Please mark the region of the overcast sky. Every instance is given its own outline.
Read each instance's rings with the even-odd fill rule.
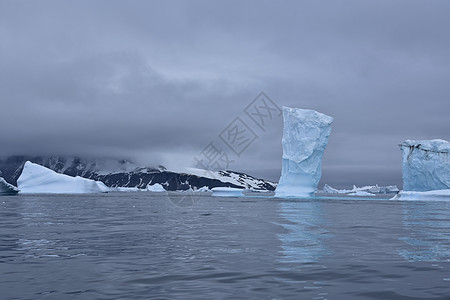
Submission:
[[[274,116],[262,131],[245,114],[244,110],[263,90],[279,107],[286,106],[313,109],[334,117],[332,133],[324,156],[322,182],[342,187],[352,184],[401,184],[401,154],[397,145],[406,139],[450,139],[450,1],[379,1],[194,1],[0,1],[0,154],[49,154],[127,157],[146,164],[163,164],[170,168],[193,165],[200,152],[211,142],[232,160],[231,169],[274,180],[280,178],[282,119]],[[258,136],[239,156],[222,144],[219,135],[237,116]]]

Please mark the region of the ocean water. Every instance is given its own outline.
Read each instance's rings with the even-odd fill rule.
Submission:
[[[92,195],[50,195],[6,196],[0,197],[0,299],[450,299],[450,202],[328,199],[288,200],[269,198],[226,198],[177,193],[168,195],[144,192]]]

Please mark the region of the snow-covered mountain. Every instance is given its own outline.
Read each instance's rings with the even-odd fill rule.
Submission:
[[[0,159],[0,166],[1,176],[9,183],[16,185],[24,164],[28,160],[32,162],[46,167],[56,172],[72,176],[78,176],[104,182],[108,187],[129,187],[146,188],[148,184],[152,184],[159,183],[167,190],[171,191],[178,190],[198,189],[205,186],[210,188],[219,187],[229,187],[244,188],[258,190],[275,190],[276,183],[261,179],[256,178],[246,174],[230,171],[208,171],[196,169],[188,169],[182,172],[168,170],[162,166],[154,167],[142,167],[130,161],[105,158],[87,158],[55,156],[12,156],[5,159]]]
[[[17,194],[19,190],[18,188],[8,183],[1,177],[0,178],[0,195],[8,195]]]

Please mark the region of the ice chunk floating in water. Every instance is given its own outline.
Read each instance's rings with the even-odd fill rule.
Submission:
[[[78,176],[77,177],[73,177],[66,175],[57,173],[40,165],[27,161],[24,166],[21,174],[17,181],[20,193],[52,193],[59,194],[66,193],[70,194],[75,193],[91,193],[108,192],[109,188],[102,182],[83,178]]]
[[[322,157],[328,142],[328,138],[331,132],[332,117],[326,115],[313,110],[283,107],[284,125],[282,143],[283,150],[282,163],[282,171],[280,179],[275,192],[275,197],[308,197],[313,195],[317,188],[321,175],[321,167]]]
[[[445,200],[450,201],[450,189],[445,189],[443,190],[435,190],[422,192],[412,191],[402,191],[398,194],[394,196],[391,200]]]
[[[450,143],[444,140],[407,140],[400,145],[403,154],[402,163],[403,187],[404,191],[424,191],[450,189]]]
[[[323,188],[323,192],[325,193],[332,194],[345,194],[362,192],[366,192],[372,194],[381,194],[394,193],[398,193],[399,191],[398,187],[396,185],[388,186],[380,186],[376,185],[374,186],[370,186],[356,187],[354,184],[352,189],[351,190],[345,189],[336,189],[327,184],[325,184]]]
[[[0,177],[0,195],[6,195],[17,194],[19,190],[14,186],[5,181],[4,178]]]
[[[156,183],[152,185],[148,184],[146,188],[148,190],[146,191],[157,192],[164,192],[166,191],[162,185],[158,183]]]

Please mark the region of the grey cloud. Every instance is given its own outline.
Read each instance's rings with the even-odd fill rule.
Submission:
[[[99,155],[137,157],[156,163],[178,164],[196,154],[233,120],[260,91],[265,91],[278,104],[319,110],[336,118],[323,163],[323,181],[333,184],[400,182],[400,153],[396,145],[406,138],[441,138],[449,140],[450,54],[448,1],[343,1],[337,2],[295,1],[43,1],[1,1],[0,6],[0,124],[1,155],[42,153]],[[273,179],[278,177],[281,165],[281,119],[266,132],[258,132],[259,139],[237,158],[230,168]]]

